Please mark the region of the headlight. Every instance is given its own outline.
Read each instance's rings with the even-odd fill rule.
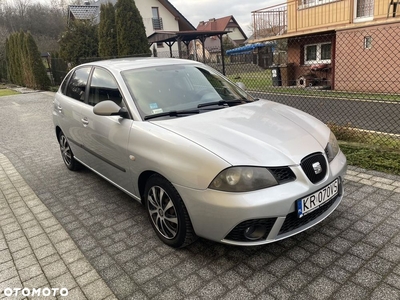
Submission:
[[[325,149],[325,152],[327,156],[329,162],[330,162],[335,158],[339,151],[339,146],[336,138],[334,134],[331,132],[330,134],[329,141]]]
[[[267,168],[257,167],[233,167],[226,169],[217,175],[210,185],[209,188],[222,191],[231,192],[245,192],[252,191],[269,187],[277,185],[278,183],[274,176],[270,172]]]

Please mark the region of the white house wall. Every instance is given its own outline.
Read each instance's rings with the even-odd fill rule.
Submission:
[[[135,0],[135,3],[143,19],[143,22],[146,29],[146,35],[148,36],[154,33],[152,19],[152,7],[158,7],[159,12],[159,16],[162,20],[163,24],[163,31],[179,31],[179,25],[177,20],[175,20],[175,16],[170,13],[159,1],[155,0]],[[169,52],[169,48],[165,43],[163,47],[157,48],[158,52]],[[178,51],[178,47],[175,43],[172,48],[173,51]]]
[[[242,35],[242,34],[238,28],[228,28],[225,30],[229,31],[233,31],[229,33],[228,32],[228,36],[233,40],[241,40],[246,38]]]
[[[162,20],[163,24],[163,31],[179,31],[179,25],[177,20],[175,20],[175,16],[170,13],[158,0],[134,0],[135,4],[141,14],[146,31],[146,37],[154,33],[152,19],[152,7],[158,7],[159,12],[159,16]],[[90,5],[101,5],[101,3],[105,3],[110,2],[114,4],[118,1],[115,0],[98,0]],[[169,48],[165,43],[163,47],[157,48],[158,52],[169,52]],[[175,43],[172,48],[173,51],[178,51],[178,47],[176,43]],[[151,50],[154,47],[150,47]],[[177,56],[177,53],[173,54]]]

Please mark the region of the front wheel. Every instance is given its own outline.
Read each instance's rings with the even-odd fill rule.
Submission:
[[[59,137],[59,142],[61,154],[64,162],[66,166],[69,170],[75,171],[81,168],[81,164],[77,161],[76,161],[74,156],[67,139],[63,133],[64,132],[60,132]]]
[[[163,177],[159,175],[152,175],[146,183],[145,192],[146,208],[153,228],[161,241],[170,246],[176,248],[185,247],[193,242],[198,238],[195,234],[186,208],[179,194],[171,183]]]

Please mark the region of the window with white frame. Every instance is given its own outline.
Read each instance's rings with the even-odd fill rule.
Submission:
[[[305,45],[304,50],[304,62],[305,64],[326,63],[331,63],[331,48],[332,44],[330,43],[321,43],[319,44]]]
[[[372,47],[372,38],[371,36],[367,36],[365,37],[364,38],[364,49],[371,49]]]

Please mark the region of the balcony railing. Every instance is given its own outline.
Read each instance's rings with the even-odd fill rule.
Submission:
[[[283,3],[270,7],[252,12],[253,19],[254,37],[256,39],[264,38],[274,36],[282,35],[287,32],[288,3]]]
[[[257,10],[252,12],[254,32],[254,39],[260,39],[299,32],[315,31],[320,29],[331,30],[341,26],[347,26],[350,24],[380,20],[380,22],[387,20],[392,14],[388,14],[388,4],[388,0],[292,0],[287,2],[273,6]],[[397,16],[394,12],[393,17]]]
[[[163,30],[163,23],[162,18],[152,18],[153,30]]]

